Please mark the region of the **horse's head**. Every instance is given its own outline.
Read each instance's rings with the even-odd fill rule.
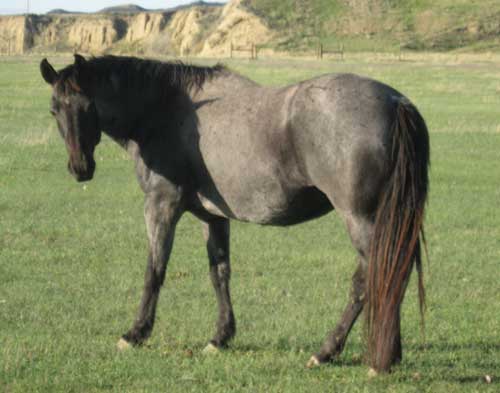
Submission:
[[[53,89],[50,111],[55,118],[61,135],[64,139],[69,156],[68,167],[69,172],[79,181],[91,180],[95,171],[94,149],[100,141],[101,134],[98,115],[94,101],[89,91],[88,77],[86,67],[86,61],[81,55],[75,55],[75,63],[58,72],[54,69],[45,58],[41,63],[40,67],[41,73],[45,81],[51,85]]]

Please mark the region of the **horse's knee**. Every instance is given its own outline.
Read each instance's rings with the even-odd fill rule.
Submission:
[[[217,275],[219,279],[219,280],[228,281],[230,278],[231,273],[230,264],[227,262],[222,262],[224,263],[219,263],[217,266]]]

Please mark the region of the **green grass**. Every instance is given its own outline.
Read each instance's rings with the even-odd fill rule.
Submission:
[[[426,269],[428,300],[425,345],[420,335],[415,283],[410,284],[403,312],[404,362],[390,375],[369,381],[361,359],[364,351],[362,327],[357,325],[339,362],[312,371],[303,368],[311,353],[317,350],[327,331],[333,327],[347,299],[350,277],[355,267],[355,256],[340,220],[333,214],[309,223],[287,229],[232,223],[232,291],[239,332],[230,349],[219,356],[205,358],[200,352],[213,332],[216,313],[215,297],[208,279],[207,262],[199,224],[190,215],[181,219],[165,286],[160,301],[155,329],[146,347],[126,353],[116,353],[115,342],[131,325],[141,294],[146,255],[146,238],[142,215],[142,196],[133,174],[133,163],[106,137],[96,151],[97,171],[93,181],[84,185],[76,183],[66,171],[66,153],[48,111],[50,91],[38,75],[38,59],[0,60],[0,310],[0,392],[160,392],[244,392],[498,392],[500,388],[500,286],[498,282],[500,255],[500,65],[485,63],[444,66],[421,63],[323,62],[284,60],[228,63],[231,67],[266,85],[282,85],[327,72],[351,71],[375,77],[405,92],[420,108],[430,127],[432,156],[431,191],[427,214],[430,267]],[[494,375],[491,386],[481,380],[485,374]]]
[[[349,52],[379,51],[392,52],[399,50],[400,46],[413,50],[435,50],[445,51],[465,48],[469,50],[484,51],[498,49],[499,28],[496,22],[500,15],[500,5],[498,0],[442,0],[438,1],[424,0],[370,0],[356,1],[334,0],[244,0],[242,4],[263,19],[268,26],[278,32],[273,42],[266,44],[279,50],[313,50],[320,42],[327,48],[335,48],[343,43]]]

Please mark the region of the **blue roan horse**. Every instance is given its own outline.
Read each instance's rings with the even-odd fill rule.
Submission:
[[[424,209],[428,187],[429,143],[426,125],[416,108],[399,92],[380,82],[350,74],[327,75],[283,88],[265,88],[221,66],[201,67],[124,57],[106,56],[87,60],[76,54],[75,63],[57,72],[44,58],[40,72],[53,89],[51,109],[69,153],[68,169],[78,181],[91,180],[95,169],[94,150],[103,131],[125,148],[135,160],[138,181],[145,194],[145,217],[149,242],[149,254],[143,295],[134,324],[118,343],[121,348],[142,343],[151,335],[159,291],[163,283],[177,223],[184,212],[191,212],[203,222],[211,276],[219,307],[216,331],[207,349],[223,348],[235,334],[236,326],[230,298],[229,225],[231,219],[267,225],[291,225],[315,218],[335,209],[345,224],[359,257],[359,264],[353,278],[351,297],[337,327],[329,334],[320,350],[308,362],[313,366],[332,360],[341,353],[350,329],[366,303],[367,308],[369,364],[377,371],[387,371],[402,358],[400,331],[400,308],[413,265],[419,272],[420,301],[424,301],[421,266]]]

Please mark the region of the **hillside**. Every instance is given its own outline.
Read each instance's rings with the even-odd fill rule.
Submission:
[[[90,54],[117,53],[181,55],[228,56],[230,42],[240,45],[249,45],[253,43],[267,44],[274,35],[259,18],[240,5],[240,0],[233,0],[223,6],[219,4],[199,2],[169,10],[158,10],[144,11],[133,5],[120,6],[102,10],[96,13],[77,14],[67,13],[39,15],[7,16],[0,17],[0,53],[16,54],[30,52],[45,52],[49,51],[66,52],[76,51]]]
[[[446,50],[462,48],[477,49],[500,48],[500,2],[495,0],[301,0],[242,0],[242,6],[262,18],[267,26],[279,32],[279,39],[271,44],[277,49],[292,50],[308,48],[322,42],[327,45],[342,42],[352,50],[392,50],[400,46],[411,49],[422,50]]]
[[[51,10],[46,13],[47,15],[56,14],[134,14],[146,12],[148,13],[155,12],[170,12],[195,7],[223,7],[226,3],[218,2],[206,2],[202,0],[198,0],[187,4],[178,5],[173,7],[158,9],[147,9],[134,4],[126,4],[104,8],[94,12],[77,12],[59,8]]]
[[[147,11],[146,9],[137,5],[133,4],[127,4],[123,5],[110,7],[105,8],[97,12],[98,13],[125,14],[131,14],[143,12]]]
[[[46,14],[48,15],[55,14],[55,15],[60,14],[77,14],[81,12],[68,11],[68,10],[57,8],[59,9],[53,9],[47,12]]]
[[[146,10],[132,4],[104,9],[95,13],[78,14],[57,10],[45,15],[13,16],[0,16],[0,53],[14,53],[60,51],[77,51],[93,54],[110,53],[126,53],[160,55],[199,55],[209,57],[228,56],[231,43],[236,46],[248,46],[252,44],[278,51],[313,51],[319,42],[331,47],[343,44],[348,51],[394,51],[401,47],[409,49],[442,51],[451,50],[500,50],[500,2],[496,0],[442,0],[435,2],[428,0],[230,0],[226,5],[200,2],[185,6],[163,10]]]

